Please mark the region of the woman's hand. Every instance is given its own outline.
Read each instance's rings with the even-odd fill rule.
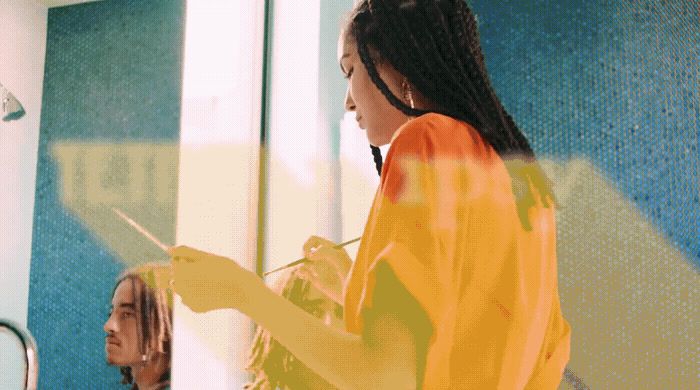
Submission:
[[[252,304],[251,297],[255,296],[255,290],[264,286],[262,280],[253,273],[239,266],[235,261],[228,258],[197,250],[186,246],[178,246],[170,249],[168,253],[172,256],[174,290],[182,299],[183,303],[195,312],[205,312],[213,310],[233,308],[246,313]]]
[[[350,269],[352,262],[345,250],[341,248],[333,248],[337,245],[333,242],[317,236],[311,236],[303,246],[304,255],[309,261],[304,264],[299,270],[300,275],[308,280],[317,288],[334,301],[342,305],[343,303],[343,294],[344,282]]]

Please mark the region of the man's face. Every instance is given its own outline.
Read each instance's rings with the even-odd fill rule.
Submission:
[[[131,280],[127,279],[119,283],[115,291],[112,301],[112,306],[109,317],[104,325],[104,329],[106,333],[105,347],[108,364],[122,366],[131,366],[141,361],[141,353],[139,352],[138,325],[138,316],[134,300],[134,293]],[[134,285],[138,286],[138,282]]]

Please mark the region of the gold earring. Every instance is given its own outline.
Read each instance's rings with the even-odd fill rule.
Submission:
[[[411,109],[415,109],[414,100],[413,101],[412,91],[411,87],[406,77],[404,77],[402,83],[402,88],[404,101],[408,102],[408,103],[411,108]]]

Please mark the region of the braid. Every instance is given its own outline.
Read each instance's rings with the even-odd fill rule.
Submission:
[[[120,366],[120,372],[122,376],[121,384],[131,384],[134,380],[133,376],[131,372],[131,367],[126,366],[122,366],[121,368]]]
[[[139,352],[143,355],[148,355],[149,351],[148,350],[150,338],[150,320],[151,314],[150,309],[149,294],[145,291],[146,287],[141,280],[140,286],[141,290],[140,295],[140,307],[141,315],[140,313],[141,330],[139,333]]]
[[[512,180],[513,190],[522,224],[526,229],[530,229],[526,210],[535,203],[532,185],[546,207],[550,206],[549,200],[555,201],[550,182],[535,159],[534,153],[524,134],[519,129],[498,98],[489,79],[480,43],[476,18],[464,0],[363,0],[356,7],[348,30],[355,39],[360,58],[371,80],[392,106],[408,116],[419,116],[429,112],[435,112],[455,118],[470,124],[504,161]],[[416,90],[440,108],[428,111],[409,107],[400,99],[394,95],[378,73],[374,60],[370,54],[370,49],[377,52],[379,61],[386,60],[415,86]],[[371,147],[377,171],[381,172],[381,154],[378,148]]]
[[[383,163],[382,158],[381,151],[378,147],[371,145],[370,145],[376,169],[379,175],[381,176],[381,174]]]
[[[393,57],[390,52],[385,57],[392,63],[401,64],[396,68],[403,74],[410,75],[409,77],[416,86],[417,90],[427,96],[437,97],[435,102],[442,107],[450,107],[448,102],[458,102],[458,106],[470,104],[464,98],[470,94],[474,95],[473,91],[465,91],[463,86],[470,86],[461,79],[461,72],[451,69],[451,64],[445,61],[449,54],[440,52],[440,48],[448,49],[447,45],[438,44],[428,28],[427,24],[419,20],[410,21],[405,18],[393,18],[392,16],[400,11],[386,7],[382,9],[384,19],[400,19],[405,21],[401,25],[402,31],[387,31],[384,47],[398,47],[403,48],[403,52]],[[431,23],[438,30],[442,29],[440,17],[431,12],[434,17]],[[435,54],[430,56],[420,55],[421,51],[414,50],[415,47],[426,48]],[[452,87],[446,89],[436,83],[435,79],[443,79]],[[414,14],[422,8],[419,8],[414,4],[410,6],[398,6],[404,10],[412,9]],[[452,116],[459,116],[458,112],[451,110],[447,110],[446,114]],[[440,78],[435,76],[436,70],[440,74]],[[411,60],[418,57],[418,61]],[[470,118],[463,118],[474,122]]]

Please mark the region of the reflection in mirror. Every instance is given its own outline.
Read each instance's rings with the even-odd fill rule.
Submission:
[[[104,322],[107,316],[115,279],[127,268],[148,262],[168,262],[168,255],[112,211],[118,208],[164,243],[174,243],[177,192],[185,1],[133,1],[106,0],[46,9],[45,67],[42,71],[41,120],[38,126],[36,181],[29,280],[28,325],[42,351],[40,381],[46,388],[118,388],[122,376],[106,363]],[[32,114],[27,103],[27,116],[13,123],[20,123]]]

